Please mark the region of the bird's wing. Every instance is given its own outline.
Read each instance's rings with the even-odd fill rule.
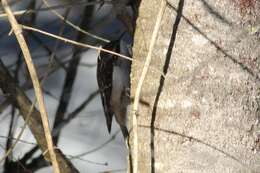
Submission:
[[[113,111],[111,109],[110,101],[112,89],[112,85],[113,65],[113,57],[109,54],[105,52],[101,52],[99,58],[98,56],[97,71],[97,80],[100,91],[101,98],[103,106],[104,112],[106,118],[106,122],[109,133],[110,133],[111,129],[113,115]]]

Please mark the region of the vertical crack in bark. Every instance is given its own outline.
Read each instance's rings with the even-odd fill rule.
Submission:
[[[150,133],[151,133],[150,140],[151,159],[151,172],[153,173],[157,172],[155,170],[155,124],[156,118],[157,108],[162,91],[164,86],[165,79],[162,75],[160,78],[160,82],[155,99],[154,105],[153,106],[152,113]],[[166,57],[163,69],[163,73],[166,75],[167,74],[170,63],[170,61],[172,57],[172,53],[174,45],[176,38],[177,33],[179,24],[181,20],[183,8],[184,6],[184,0],[180,0],[178,6],[177,10],[177,14],[173,26],[172,34],[170,40],[167,53],[166,52]]]

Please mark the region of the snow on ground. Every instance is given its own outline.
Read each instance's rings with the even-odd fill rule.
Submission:
[[[83,173],[93,173],[111,170],[116,170],[119,172],[125,172],[126,164],[126,158],[127,150],[126,150],[122,135],[115,121],[113,123],[113,128],[111,134],[108,135],[100,97],[99,94],[86,108],[63,129],[61,135],[58,147],[69,157],[77,156],[81,154],[85,154],[77,158],[73,158],[72,161],[75,166]],[[73,87],[72,98],[68,108],[68,112],[72,111],[79,105],[93,92],[97,90],[96,73],[96,66],[88,67],[81,65],[78,70],[76,81]],[[45,101],[50,120],[52,125],[54,119],[54,115],[56,111],[58,103],[57,99],[60,95],[65,75],[64,71],[60,69],[50,76],[44,85],[44,89],[49,91],[55,98],[45,95]],[[15,60],[14,56],[19,50],[15,40],[13,36],[9,37],[7,36],[0,40],[0,51],[1,59],[7,64],[11,64]],[[6,139],[1,138],[1,136],[7,136],[8,128],[10,120],[10,115],[11,109],[9,108],[0,114],[0,157],[4,155],[4,148]],[[35,145],[19,142],[14,149],[14,158],[20,158]],[[82,54],[82,58],[81,63],[96,64],[97,52],[91,50]],[[28,142],[35,143],[35,141],[29,130],[27,128],[20,139]],[[14,134],[15,138],[20,131],[24,123],[24,121],[19,116]],[[1,19],[0,24],[1,31],[8,31],[7,25]],[[37,171],[37,173],[47,173],[51,172],[50,167]],[[31,100],[34,97],[33,90],[26,91]],[[68,50],[65,45],[61,45],[64,51],[58,52],[61,57],[63,52]],[[43,59],[47,60],[48,57],[43,57],[39,60],[34,61],[39,63]],[[35,50],[33,54],[40,54],[42,50]],[[55,26],[52,28],[48,28],[51,32],[56,30]],[[49,16],[41,16],[42,19],[47,20]],[[50,45],[54,42],[46,38],[46,41],[50,41]],[[37,46],[33,45],[31,49],[33,51]],[[115,139],[110,140],[115,133],[116,135]],[[2,166],[1,164],[0,173],[2,170]],[[71,17],[75,19],[77,17],[73,16]],[[0,96],[1,101],[4,98]]]

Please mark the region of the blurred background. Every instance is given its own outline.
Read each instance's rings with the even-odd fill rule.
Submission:
[[[52,127],[53,125],[54,140],[62,151],[66,156],[80,172],[126,172],[126,160],[127,150],[121,133],[117,124],[113,122],[112,133],[108,133],[100,97],[98,93],[98,88],[96,78],[96,63],[99,52],[95,50],[79,47],[33,31],[22,30],[28,44],[35,65],[38,73],[39,79],[44,79],[42,87],[44,94],[46,106]],[[69,39],[93,45],[100,46],[106,45],[108,41],[116,39],[126,30],[123,24],[115,18],[112,6],[110,1],[52,0],[28,0],[14,1],[8,1],[19,23],[42,30]],[[23,90],[29,98],[33,101],[35,97],[30,78],[19,46],[14,35],[10,34],[10,25],[1,6],[0,11],[0,56],[1,60],[15,79],[17,83]],[[46,164],[37,145],[35,140],[27,126],[21,138],[13,150],[11,154],[0,163],[0,172],[10,173],[21,172],[33,172],[42,173],[51,172],[51,168]],[[19,112],[5,96],[2,91],[0,98],[0,157],[1,159],[8,147],[12,144],[24,125],[24,121]],[[57,118],[58,113],[64,116],[63,121]],[[26,170],[17,169],[17,165],[26,168]]]

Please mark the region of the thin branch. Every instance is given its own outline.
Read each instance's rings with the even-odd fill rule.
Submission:
[[[2,114],[7,107],[11,104],[9,99],[5,99],[0,105],[0,112],[1,116]],[[2,120],[3,119],[0,119],[0,123]]]
[[[14,148],[20,140],[22,136],[22,134],[23,134],[27,124],[28,124],[29,120],[33,110],[34,106],[36,102],[36,99],[33,104],[32,104],[28,114],[26,117],[26,119],[23,126],[22,127],[22,128],[15,141],[9,148],[8,151],[6,151],[5,155],[1,158],[0,159],[0,163],[6,159],[4,158],[7,158],[11,152],[12,152]]]
[[[87,35],[91,37],[102,41],[107,43],[111,42],[109,40],[102,38],[96,35],[90,33],[76,25],[71,22],[63,17],[63,16],[56,11],[57,10],[51,9],[51,12],[55,15],[60,19],[70,26],[77,30],[78,31]],[[47,0],[42,0],[47,7],[51,7],[50,6]]]
[[[35,13],[39,12],[52,10],[57,9],[67,8],[70,7],[70,8],[79,6],[83,7],[81,6],[91,6],[104,3],[104,2],[109,3],[111,3],[111,1],[99,0],[98,1],[92,2],[88,2],[84,1],[80,2],[70,2],[65,4],[59,5],[55,5],[43,8],[40,8],[35,10],[29,9],[31,10],[25,10],[13,11],[13,14],[16,16],[28,14]],[[5,17],[7,17],[7,14],[5,13],[1,13],[0,16],[0,18]]]
[[[108,144],[114,140],[115,140],[116,136],[119,134],[120,130],[117,131],[106,141],[97,147],[95,148],[80,154],[72,156],[71,159],[79,158],[92,153],[97,151],[101,149]]]
[[[50,37],[64,41],[64,42],[79,46],[81,47],[93,49],[98,51],[102,51],[110,54],[115,55],[122,58],[126,59],[130,61],[135,61],[141,63],[143,62],[137,60],[133,60],[132,58],[116,52],[105,49],[100,46],[95,46],[91,45],[76,41],[63,37],[59,36],[56,35],[39,29],[33,27],[22,25],[21,26],[22,28],[26,30],[34,31]],[[149,66],[148,68],[150,68],[154,70],[154,71],[160,73],[164,78],[165,76],[162,71],[153,66]]]
[[[12,105],[12,110],[10,126],[8,138],[6,144],[6,150],[10,151],[10,153],[6,155],[4,167],[4,172],[8,172],[10,168],[10,167],[14,166],[12,165],[12,161],[10,161],[9,157],[6,157],[9,155],[10,157],[11,152],[14,148],[17,143],[17,141],[22,135],[28,122],[28,120],[27,116],[30,116],[31,116],[32,110],[36,103],[36,100],[35,100],[30,109],[28,115],[26,115],[26,119],[21,131],[16,141],[15,140],[15,144],[12,145],[12,140],[14,128],[13,127],[12,128],[15,115],[16,110],[14,102]],[[22,63],[22,51],[18,49],[19,53],[18,58],[16,62],[16,68],[14,71],[14,80],[17,81],[17,85],[19,85],[19,71],[21,67]],[[24,18],[20,18],[20,21],[23,21],[23,19],[25,19],[24,21],[26,23],[33,24],[35,23],[36,15],[38,14],[34,13],[33,14],[26,16],[30,20],[27,20]],[[35,1],[32,1],[28,4],[27,8],[32,9],[34,8],[36,3]],[[26,35],[25,36],[26,38]]]
[[[57,136],[57,135],[65,125],[66,125],[72,120],[87,106],[100,92],[98,89],[97,91],[96,91],[89,95],[89,97],[80,105],[73,111],[67,115],[67,118],[65,118],[54,127],[52,133],[53,136]]]
[[[6,150],[9,150],[11,146],[12,148],[12,142],[14,141],[12,141],[14,129],[14,124],[16,109],[14,104],[12,104],[11,109],[12,109],[11,112],[11,121],[9,125],[9,128],[8,137],[6,141]],[[19,81],[18,75],[22,62],[21,51],[20,53],[19,51],[19,56],[16,62],[16,68],[14,72],[14,78],[17,82],[18,85]],[[5,159],[4,168],[5,172],[7,171],[10,165],[9,163],[10,163],[9,157],[6,157]],[[14,149],[14,146],[13,147]]]
[[[26,144],[35,145],[37,145],[37,143],[35,143],[23,140],[17,138],[13,137],[11,137],[0,135],[0,138],[4,139],[8,139],[8,138],[13,140],[17,140],[18,139],[18,142]]]
[[[53,56],[53,57],[49,59],[54,59],[56,64],[57,64],[58,67],[63,67],[61,68],[65,70],[65,71],[67,70],[65,65],[61,62],[57,56],[58,55],[53,54],[53,51],[45,44],[49,44],[47,43],[46,43],[39,38],[38,37],[36,34],[32,33],[30,33],[30,37],[34,39],[41,47],[47,51],[49,55]],[[43,56],[46,57],[46,55]],[[55,47],[56,49],[56,44]],[[53,66],[52,63],[51,65]]]
[[[55,58],[55,53],[57,49],[59,44],[59,40],[56,40],[55,47],[54,45],[54,50],[52,51],[48,49],[47,47],[47,50],[49,50],[50,55],[48,62],[48,63],[47,67],[48,66],[47,70],[43,75],[42,79],[41,80],[41,84],[42,86],[51,72],[52,71],[51,69],[53,62],[53,61]],[[36,145],[33,149],[28,152],[27,153],[22,159],[21,161],[22,163],[26,163],[27,160],[30,159],[33,154],[37,151],[39,147],[37,146]],[[60,35],[62,35],[64,31],[65,26],[64,23],[63,24],[60,29],[59,34]],[[44,92],[52,97],[54,97],[50,92],[46,91],[45,92],[43,87],[43,92]],[[67,14],[68,16],[70,10],[66,10],[65,15],[67,18]],[[39,40],[43,46],[45,45],[41,42],[40,38]],[[34,164],[35,163],[37,162],[35,161],[39,161],[40,163],[40,160],[35,160]],[[43,157],[40,158],[43,159]],[[56,61],[58,60],[57,58]],[[37,164],[38,166],[38,163]]]
[[[60,62],[58,58],[56,58],[56,53],[58,48],[60,44],[60,40],[56,40],[53,50],[53,52],[52,50],[49,58],[49,63],[48,67],[51,68],[53,66],[53,62],[54,58],[57,63],[58,61],[58,65],[62,67],[66,70],[65,64],[64,66],[61,62]],[[59,36],[62,36],[64,34],[65,28],[65,24],[63,21],[59,31]],[[65,21],[69,15],[70,11],[71,11],[70,9],[66,9],[64,16]]]
[[[56,131],[55,135],[53,135],[54,142],[55,144],[57,143],[59,139],[60,129],[57,129],[57,128],[61,122],[62,123],[65,117],[65,113],[66,113],[70,102],[73,89],[74,82],[76,78],[78,69],[78,65],[80,61],[81,54],[83,51],[82,47],[76,47],[75,45],[73,54],[72,59],[69,64],[67,73],[66,74],[65,81],[63,86],[61,95],[57,110],[55,116],[54,124],[53,127]],[[84,18],[82,18],[80,23],[80,27],[86,29],[84,30],[88,30],[89,22],[94,10],[93,6],[88,7],[87,5],[84,10]],[[77,39],[77,41],[82,41],[84,38],[84,33],[80,32],[78,32]]]
[[[94,46],[87,44],[79,42],[69,39],[66,39],[68,38],[58,36],[45,31],[35,28],[29,26],[21,25],[23,29],[24,29],[37,32],[42,34],[45,35],[61,40],[67,43],[68,43],[82,47],[87,48],[93,49],[98,51],[102,51],[110,54],[115,55],[119,57],[124,58],[130,61],[131,61],[133,60],[129,57],[112,51],[105,49],[104,49],[100,47]]]
[[[108,162],[97,162],[85,159],[84,159],[80,157],[75,157],[71,155],[65,155],[71,160],[75,160],[73,159],[83,161],[88,163],[96,165],[107,166],[108,164]]]
[[[14,105],[19,109],[20,113],[24,120],[26,120],[26,116],[28,113],[30,109],[32,104],[30,100],[25,94],[21,88],[21,87],[17,86],[16,82],[10,74],[9,72],[2,62],[1,60],[0,62],[0,87],[5,95],[6,99],[7,99],[11,100],[9,101],[16,104]],[[28,125],[37,142],[38,146],[41,148],[42,152],[46,151],[48,149],[47,147],[47,143],[44,132],[41,116],[38,110],[34,107],[34,109],[32,115],[29,119]],[[79,172],[71,163],[59,149],[56,149],[55,151],[59,164],[62,173],[79,173]],[[48,153],[47,155],[45,155],[46,160],[50,160],[50,157]],[[48,166],[47,162],[46,163]]]
[[[137,85],[133,106],[133,112],[132,116],[133,118],[133,132],[132,130],[133,136],[133,146],[132,150],[133,154],[132,156],[133,160],[133,173],[137,173],[138,171],[138,135],[137,114],[140,97],[141,92],[143,83],[147,74],[151,62],[152,56],[152,52],[154,48],[158,34],[160,27],[160,26],[166,5],[166,0],[161,0],[160,10],[159,10],[156,21],[149,47],[149,48],[144,66],[142,72],[141,76]]]
[[[44,129],[44,131],[47,142],[48,149],[53,167],[55,173],[60,173],[60,169],[57,160],[52,140],[48,118],[47,112],[45,106],[41,89],[39,81],[37,75],[28,47],[24,38],[22,34],[22,30],[20,26],[17,22],[7,2],[7,0],[2,0],[2,4],[4,9],[8,16],[8,19],[16,36],[17,40],[18,41],[22,51],[32,80],[35,92],[36,97],[39,107],[39,109]]]
[[[14,130],[14,126],[15,114],[16,110],[13,104],[12,106],[11,115],[11,119],[9,125],[8,133],[8,137],[6,141],[6,149],[4,150],[8,151],[12,145],[13,141],[12,140]],[[5,169],[4,173],[7,169],[8,171],[8,167],[10,162],[9,163],[9,158],[13,157],[12,156],[12,152],[11,152],[7,155],[8,156],[3,158],[5,158],[4,167],[4,171]],[[1,160],[0,162],[1,164]]]

